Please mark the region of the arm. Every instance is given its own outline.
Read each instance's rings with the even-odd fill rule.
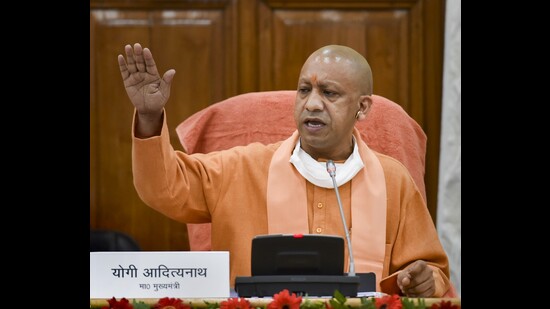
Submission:
[[[388,218],[387,243],[392,244],[389,255],[388,276],[381,281],[380,285],[383,292],[390,294],[396,293],[413,297],[442,297],[450,288],[448,258],[441,244],[436,230],[423,198],[409,175],[397,166],[386,164],[385,170],[388,193]]]
[[[160,135],[163,121],[163,111],[170,94],[171,83],[176,71],[172,69],[165,72],[161,79],[151,52],[148,48],[142,49],[141,44],[135,43],[133,49],[131,45],[125,45],[126,60],[123,55],[118,55],[118,61],[120,70],[126,91],[132,103],[136,109],[136,114],[134,131],[136,137],[143,138]]]
[[[147,138],[137,138],[135,132],[137,125],[133,125],[132,154],[132,169],[134,186],[141,200],[150,207],[177,221],[187,223],[210,222],[210,215],[207,204],[215,204],[218,189],[222,180],[221,170],[216,160],[209,160],[207,164],[211,167],[210,171],[198,157],[208,157],[208,155],[200,154],[193,156],[174,150],[170,143],[168,127],[164,116],[160,135]],[[136,115],[133,122],[138,121]]]
[[[191,184],[190,175],[197,174],[196,170],[200,170],[200,165],[183,154],[175,151],[170,144],[164,109],[170,95],[170,87],[176,70],[168,70],[161,78],[150,50],[138,44],[124,46],[126,58],[122,55],[118,55],[118,62],[124,85],[128,96],[135,108],[132,129],[132,168],[135,189],[142,200],[151,207],[176,220],[185,221],[191,219],[207,221],[210,216],[206,207],[207,202],[203,197],[200,179]],[[194,201],[186,204],[187,200]]]

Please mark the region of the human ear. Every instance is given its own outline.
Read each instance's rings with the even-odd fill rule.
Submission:
[[[355,115],[356,120],[361,120],[365,119],[369,111],[372,104],[372,97],[369,95],[364,95],[360,97],[359,105],[359,109]]]

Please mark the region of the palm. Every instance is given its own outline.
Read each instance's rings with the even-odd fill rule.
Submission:
[[[157,111],[163,108],[167,100],[167,95],[160,91],[161,77],[157,74],[152,74],[148,72],[136,72],[130,74],[129,77],[124,80],[124,84],[127,94],[137,110],[143,113]]]

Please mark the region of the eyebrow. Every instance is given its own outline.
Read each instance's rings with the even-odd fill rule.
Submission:
[[[321,88],[325,88],[332,87],[339,88],[340,86],[340,84],[334,81],[333,81],[327,80],[329,81],[323,81],[317,82],[317,85]]]
[[[322,81],[317,80],[317,76],[315,75],[310,78],[305,78],[303,77],[299,79],[299,83],[314,84],[316,84],[320,86],[321,87],[326,87],[330,86],[339,87],[340,84],[338,82],[331,80],[320,80]]]

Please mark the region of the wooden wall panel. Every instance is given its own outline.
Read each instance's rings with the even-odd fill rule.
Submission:
[[[178,123],[196,111],[236,93],[235,60],[232,28],[226,26],[232,19],[232,11],[219,9],[197,10],[148,10],[93,9],[90,14],[91,26],[91,67],[90,138],[91,148],[90,171],[91,175],[90,228],[103,228],[120,230],[132,235],[145,250],[188,250],[187,233],[185,225],[167,218],[148,207],[139,199],[133,186],[131,167],[131,128],[133,108],[125,92],[117,63],[117,55],[124,52],[124,45],[138,42],[152,50],[159,69],[162,73],[171,68],[177,72],[172,85],[171,98],[166,107],[172,143],[176,149],[182,149],[174,130]]]
[[[170,100],[166,106],[168,121],[171,131],[171,141],[174,146],[181,149],[179,141],[174,130],[177,124],[195,112],[213,103],[224,99],[236,93],[235,59],[235,52],[231,52],[230,33],[225,32],[228,28],[224,25],[224,16],[222,11],[168,11],[150,13],[155,21],[151,29],[151,35],[152,41],[149,46],[154,54],[155,59],[163,74],[167,70],[173,68],[176,72],[173,82]]]
[[[238,46],[238,69],[237,73],[238,77],[238,94],[250,92],[259,91],[259,70],[260,66],[258,57],[259,53],[258,45],[260,44],[258,37],[259,33],[258,20],[258,11],[259,7],[258,0],[238,0],[238,24],[238,34],[237,38]]]
[[[375,93],[389,98],[407,107],[409,103],[407,78],[409,70],[408,65],[410,61],[408,56],[409,28],[407,27],[408,15],[402,10],[394,12],[390,11],[371,12],[364,10],[267,10],[267,14],[263,15],[262,19],[269,19],[273,21],[271,25],[271,34],[265,36],[260,48],[260,62],[264,64],[261,69],[266,72],[261,72],[262,89],[295,89],[297,85],[297,79],[302,65],[312,51],[329,44],[348,45],[364,55],[372,66]],[[278,45],[282,48],[273,48]],[[288,42],[293,42],[290,46]]]

